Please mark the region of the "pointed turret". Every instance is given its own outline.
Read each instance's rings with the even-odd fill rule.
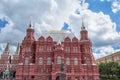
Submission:
[[[36,40],[34,38],[34,30],[32,26],[32,17],[30,18],[30,22],[29,26],[26,31],[27,33],[25,39],[26,40],[34,40],[32,41]]]
[[[20,43],[18,43],[16,51],[16,54],[19,54],[20,52]]]
[[[10,52],[10,48],[9,41],[8,41],[5,49],[4,52],[5,53],[9,54]]]
[[[32,28],[32,16],[30,16],[30,23],[29,28]]]
[[[82,25],[80,35],[81,33],[81,39],[79,40],[88,40],[88,32],[85,28],[83,18],[82,19]]]
[[[20,54],[21,56],[20,57],[23,61],[24,59],[23,55],[24,57],[25,55],[30,57],[30,61],[28,62],[33,63],[35,63],[35,51],[34,53],[35,49],[35,43],[34,32],[34,28],[32,26],[32,17],[30,18],[30,22],[29,26],[26,31],[26,35],[22,43],[21,42],[20,50]],[[25,52],[25,53],[24,54],[24,52]]]
[[[82,19],[82,25],[81,30],[85,30],[85,28],[83,18]]]

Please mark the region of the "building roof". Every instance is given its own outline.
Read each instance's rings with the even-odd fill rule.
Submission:
[[[41,36],[45,37],[46,38],[49,36],[53,38],[53,41],[57,42],[60,43],[58,42],[63,42],[66,37],[69,37],[71,39],[75,37],[75,35],[71,32],[64,31],[62,30],[63,31],[59,30],[51,30],[53,31],[48,31],[42,32]]]
[[[120,51],[119,51],[117,52],[116,52],[112,54],[105,56],[96,60],[97,61],[105,58],[108,57],[115,55],[120,54]]]
[[[9,42],[8,40],[6,47],[4,51],[6,54],[6,52],[10,52],[10,47]]]

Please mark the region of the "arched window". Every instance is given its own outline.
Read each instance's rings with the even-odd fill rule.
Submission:
[[[90,48],[88,47],[86,50],[87,54],[88,53],[90,52]]]
[[[51,65],[51,58],[47,58],[47,65]]]
[[[78,65],[78,58],[74,58],[74,65]]]
[[[31,51],[29,46],[26,47],[26,52],[30,52]]]
[[[39,46],[39,51],[42,51],[40,52],[44,51],[44,46]]]
[[[43,63],[42,57],[40,57],[39,60],[39,65],[42,65]]]
[[[29,58],[27,56],[25,59],[25,65],[28,65],[29,61]]]
[[[73,47],[73,52],[76,53],[78,52],[78,48],[76,47],[77,46]]]
[[[90,58],[87,59],[88,64],[92,63],[90,62]]]
[[[51,46],[47,46],[47,51],[50,52],[51,50]]]
[[[70,58],[66,58],[66,64],[69,65],[70,65]]]
[[[68,45],[65,49],[65,51],[66,53],[70,53],[70,47]]]
[[[61,64],[61,57],[59,55],[57,58],[57,64]]]

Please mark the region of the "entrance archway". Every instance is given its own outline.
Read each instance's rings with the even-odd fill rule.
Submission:
[[[56,80],[60,80],[60,76],[58,76],[57,75]]]

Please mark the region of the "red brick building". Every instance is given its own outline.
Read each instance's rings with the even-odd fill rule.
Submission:
[[[60,71],[61,63],[64,63],[65,67],[64,72],[66,75],[66,80],[95,80],[99,79],[99,74],[97,64],[96,66],[95,61],[92,52],[92,44],[89,38],[88,37],[88,32],[85,28],[83,23],[81,29],[80,34],[81,38],[80,39],[76,38],[74,34],[72,33],[68,33],[64,31],[55,31],[45,32],[41,34],[38,40],[37,41],[34,37],[34,29],[33,29],[31,24],[30,24],[26,32],[26,35],[24,39],[21,44],[20,48],[19,59],[19,63],[17,60],[16,63],[15,68],[10,68],[14,73],[14,71],[16,72],[16,76],[15,80],[59,80],[59,78],[62,72]],[[14,58],[15,57],[19,57],[14,55],[13,59],[14,62],[14,59],[18,60],[18,58]],[[16,53],[18,51],[17,49]],[[17,56],[17,53],[16,54]],[[12,62],[11,63],[12,65]]]
[[[0,60],[0,78],[5,78],[4,71],[5,73],[5,70],[9,68],[10,72],[11,70],[12,77],[15,77],[16,72],[16,68],[19,62],[19,58],[20,48],[20,43],[18,44],[15,54],[10,53],[10,45],[8,41],[5,49],[3,53],[2,55],[1,53]]]

